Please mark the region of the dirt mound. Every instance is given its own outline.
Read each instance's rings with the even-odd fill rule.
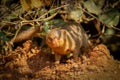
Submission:
[[[120,62],[113,59],[110,54],[108,49],[107,48],[104,44],[100,44],[94,47],[92,51],[91,50],[90,55],[91,56],[87,57],[84,55],[83,55],[78,59],[80,60],[76,62],[75,63],[73,59],[68,59],[65,64],[64,62],[56,65],[54,63],[54,55],[52,54],[48,54],[46,49],[41,49],[37,46],[34,46],[32,42],[32,41],[29,40],[25,42],[22,47],[17,47],[16,49],[5,56],[1,55],[0,58],[0,80],[2,79],[5,80],[102,80],[119,80],[120,72]]]

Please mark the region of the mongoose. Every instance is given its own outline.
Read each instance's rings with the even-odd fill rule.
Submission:
[[[65,23],[62,27],[53,29],[48,32],[46,36],[46,42],[50,48],[54,51],[55,55],[55,63],[59,64],[61,59],[62,55],[66,55],[70,53],[74,54],[73,55],[73,58],[76,59],[77,59],[79,54],[82,53],[88,52],[88,51],[90,47],[89,41],[88,40],[87,35],[81,25],[77,23],[73,22],[67,22],[69,23]]]

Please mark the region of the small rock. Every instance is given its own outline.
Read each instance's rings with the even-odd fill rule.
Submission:
[[[78,64],[76,63],[75,62],[72,66],[75,68],[78,68]]]
[[[88,70],[91,71],[97,70],[97,66],[96,66],[92,65],[94,66],[90,66],[89,65]]]

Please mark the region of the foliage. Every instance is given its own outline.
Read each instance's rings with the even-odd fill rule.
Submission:
[[[88,0],[84,2],[83,3],[85,8],[91,13],[93,13],[97,15],[101,13],[101,7],[103,6],[97,5],[95,4],[93,0]],[[102,5],[103,3],[104,5],[104,1],[105,0],[100,0],[103,1]],[[100,2],[100,1],[99,0],[99,2]]]
[[[99,33],[105,34],[106,33],[111,31],[105,31],[106,30],[110,30],[110,29],[104,29],[101,31],[100,27],[101,29],[104,25],[105,27],[106,28],[111,28],[111,30],[112,31],[116,30],[112,34],[113,35],[115,35],[117,29],[117,31],[120,31],[119,27],[117,27],[119,23],[120,17],[119,6],[120,0],[112,0],[114,1],[108,0],[85,0],[73,0],[75,1],[67,0],[17,0],[19,1],[13,0],[2,0],[0,1],[1,5],[0,10],[1,10],[0,17],[0,42],[1,46],[6,45],[8,48],[8,45],[7,44],[12,42],[13,43],[19,33],[22,33],[22,29],[26,30],[24,31],[31,30],[28,28],[34,27],[33,29],[39,28],[40,30],[39,29],[38,33],[48,32],[50,29],[54,28],[59,27],[65,23],[63,22],[70,21],[74,21],[78,23],[84,23],[89,25],[89,22],[93,22],[94,25],[98,32]],[[100,25],[97,24],[99,23],[94,23],[94,21],[100,23]],[[28,25],[27,29],[24,29],[26,25],[27,27]],[[34,35],[30,35],[28,36],[32,36]],[[21,36],[21,38],[25,38],[23,37]]]
[[[8,41],[9,40],[3,32],[0,32],[0,40],[4,41]]]
[[[120,16],[120,12],[119,14],[118,10],[112,9],[108,10],[105,10],[107,11],[103,14],[99,15],[99,17],[100,21],[101,21],[110,26],[117,26],[119,22]]]

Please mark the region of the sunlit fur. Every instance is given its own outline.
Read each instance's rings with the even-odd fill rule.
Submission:
[[[46,37],[46,42],[50,48],[52,48],[54,52],[55,52],[62,55],[65,55],[69,52],[67,51],[72,52],[73,52],[73,51],[75,48],[75,42],[71,35],[70,36],[69,32],[63,29],[55,29],[51,30],[49,33],[48,31],[48,35]]]
[[[50,48],[54,51],[56,57],[55,57],[57,60],[58,62],[60,59],[61,58],[60,55],[62,56],[63,55],[67,55],[69,53],[73,53],[73,56],[75,56],[79,55],[80,51],[84,52],[87,48],[88,49],[89,46],[88,41],[86,34],[82,28],[81,25],[80,25],[76,23],[66,23],[66,24],[61,27],[62,28],[57,28],[53,29],[47,33],[46,38],[46,42]],[[59,59],[57,59],[58,56],[59,58]]]

